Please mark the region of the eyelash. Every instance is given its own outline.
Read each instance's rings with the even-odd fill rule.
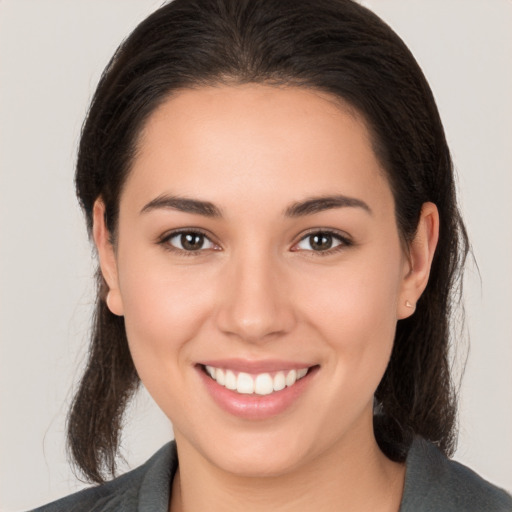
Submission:
[[[177,253],[184,256],[196,256],[203,252],[205,249],[191,250],[186,250],[180,249],[171,245],[170,242],[171,239],[180,235],[190,234],[191,235],[199,235],[210,241],[214,245],[216,245],[206,233],[200,230],[196,229],[182,229],[180,230],[173,231],[162,236],[157,242],[159,245],[163,246],[165,250],[172,252]]]
[[[302,236],[298,242],[293,245],[296,246],[305,240],[315,235],[326,235],[339,242],[339,244],[329,249],[322,251],[306,250],[305,252],[314,257],[318,256],[322,257],[331,255],[339,252],[345,250],[345,249],[354,245],[353,241],[346,235],[340,233],[336,231],[329,229],[320,229],[316,228],[308,232]],[[294,250],[294,252],[298,252],[298,250]]]
[[[339,232],[328,229],[317,229],[305,233],[294,245],[294,247],[310,237],[317,235],[326,235],[339,242],[339,244],[331,248],[324,251],[306,250],[311,255],[324,257],[336,253],[354,245],[354,243],[345,235],[340,234]],[[196,256],[202,253],[206,249],[190,250],[185,250],[175,247],[170,244],[171,239],[180,235],[186,234],[203,236],[207,240],[214,245],[216,245],[206,233],[200,230],[194,229],[180,229],[182,230],[173,231],[162,236],[157,242],[160,245],[166,250],[186,256]],[[299,252],[300,250],[292,249],[293,252]]]

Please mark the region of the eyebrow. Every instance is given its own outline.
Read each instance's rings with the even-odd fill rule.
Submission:
[[[148,212],[157,209],[173,209],[187,213],[197,214],[212,218],[218,218],[222,217],[221,210],[211,202],[171,195],[161,195],[148,203],[142,208],[141,213]]]
[[[347,207],[356,208],[360,208],[370,214],[373,214],[371,208],[363,201],[359,199],[342,195],[330,195],[309,198],[305,200],[293,203],[284,212],[284,216],[293,218],[306,216],[331,209]],[[222,218],[222,211],[217,206],[210,202],[178,196],[164,194],[152,200],[142,208],[141,214],[147,212],[158,209],[172,209],[187,213],[196,214],[211,218]]]
[[[367,203],[359,199],[342,195],[330,195],[328,196],[324,196],[314,197],[298,202],[292,204],[285,210],[284,215],[288,217],[301,217],[321,212],[330,209],[347,207],[356,208],[361,208],[372,216],[373,212]]]

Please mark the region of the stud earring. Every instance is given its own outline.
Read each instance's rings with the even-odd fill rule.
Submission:
[[[405,301],[405,306],[409,308],[414,308],[414,305],[408,300]]]

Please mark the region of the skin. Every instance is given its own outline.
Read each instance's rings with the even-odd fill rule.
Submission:
[[[151,115],[141,135],[139,149],[121,195],[116,247],[110,245],[103,219],[104,207],[100,197],[95,204],[93,230],[103,274],[109,286],[108,306],[113,313],[124,316],[131,353],[143,383],[173,424],[181,464],[173,484],[171,510],[193,511],[200,510],[335,510],[342,504],[346,510],[398,510],[403,489],[405,467],[388,460],[376,445],[372,424],[373,395],[389,361],[397,320],[414,314],[414,305],[426,286],[438,232],[438,214],[434,204],[424,204],[415,240],[405,250],[396,226],[393,197],[386,177],[373,152],[365,122],[349,107],[325,93],[293,87],[255,85],[207,87],[175,93]],[[280,359],[306,362],[320,367],[298,399],[285,412],[264,420],[243,419],[224,412],[210,397],[196,368],[198,361],[236,357],[248,360]],[[342,206],[294,217],[283,214],[294,203],[335,193],[357,199],[369,207]],[[212,202],[221,212],[223,217],[210,217],[166,207],[143,208],[164,194]],[[180,237],[169,238],[170,231],[186,228],[200,229],[209,237],[199,251],[179,251]],[[313,251],[311,231],[333,231],[346,241],[335,239],[331,250]]]

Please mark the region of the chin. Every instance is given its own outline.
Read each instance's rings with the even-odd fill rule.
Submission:
[[[304,461],[303,456],[306,454],[291,453],[286,450],[267,450],[265,451],[261,450],[247,450],[242,453],[230,454],[223,454],[217,458],[217,461],[212,461],[219,468],[229,473],[237,475],[238,477],[253,478],[258,478],[279,477],[290,473],[299,467]]]
[[[215,432],[211,430],[197,442],[192,441],[193,449],[212,465],[223,471],[240,477],[253,478],[278,477],[292,472],[306,462],[312,455],[307,448],[317,444],[309,442],[301,437],[291,435],[289,430],[277,432],[267,430],[244,432]],[[183,441],[185,445],[189,444],[187,440],[182,440],[178,433],[177,437],[178,449]]]

